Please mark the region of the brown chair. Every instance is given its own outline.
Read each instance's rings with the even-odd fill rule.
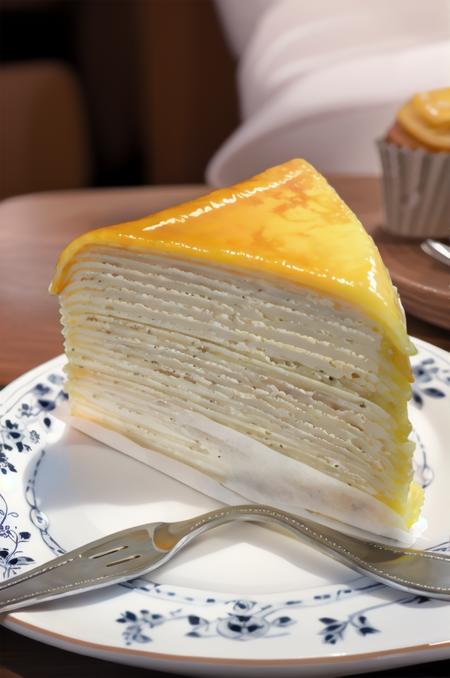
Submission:
[[[30,192],[90,186],[201,182],[208,159],[237,123],[237,101],[234,79],[234,63],[225,42],[212,0],[146,0],[142,2],[86,2],[69,3],[59,0],[7,0],[0,9],[13,27],[4,31],[0,59],[0,198]],[[55,56],[51,62],[22,61],[40,50]],[[26,39],[16,40],[18,30],[33,38],[34,44],[28,48]],[[33,21],[37,21],[42,33],[33,31]]]
[[[0,72],[0,199],[11,195],[53,189],[76,188],[88,185],[91,177],[92,160],[88,135],[85,104],[77,78],[69,67],[59,62],[37,62],[2,63]]]

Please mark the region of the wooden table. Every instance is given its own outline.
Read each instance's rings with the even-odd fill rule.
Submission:
[[[27,370],[61,353],[63,349],[58,317],[57,300],[48,294],[47,290],[58,254],[64,246],[77,235],[91,228],[138,217],[205,192],[206,186],[182,186],[61,192],[16,198],[0,204],[0,385],[4,385]],[[168,675],[108,663],[69,653],[33,641],[2,628],[0,632],[0,678],[78,678],[81,674],[86,678],[102,675],[114,678],[154,678]],[[330,179],[340,194],[358,215],[370,232],[380,221],[380,197],[378,181],[372,178],[338,178]],[[402,678],[414,676],[441,677],[450,675],[450,660],[383,672],[380,676]],[[450,351],[450,333],[413,318],[408,318],[409,333]]]

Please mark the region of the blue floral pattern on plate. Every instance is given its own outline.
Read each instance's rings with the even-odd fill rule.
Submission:
[[[424,407],[426,397],[437,399],[445,398],[448,394],[448,390],[450,386],[450,369],[439,365],[434,357],[426,357],[413,366],[414,382],[412,392],[413,402],[419,409]]]
[[[218,616],[203,615],[194,615],[183,607],[174,609],[166,616],[146,609],[137,611],[126,610],[115,621],[126,626],[122,634],[126,645],[151,642],[152,638],[148,632],[154,628],[176,620],[184,620],[183,634],[190,637],[206,638],[220,635],[230,640],[252,640],[275,637],[289,633],[286,629],[302,621],[303,610],[312,607],[321,607],[337,603],[369,591],[378,592],[388,588],[365,577],[357,577],[350,586],[338,587],[325,593],[317,594],[301,599],[289,600],[274,604],[268,604],[246,599],[219,601],[225,613]],[[341,619],[325,616],[317,617],[318,634],[322,637],[324,643],[334,644],[345,639],[345,635],[351,628],[362,637],[382,631],[370,624],[367,615],[370,611],[377,610],[395,605],[422,605],[431,601],[428,597],[408,594],[391,590],[388,599],[383,602],[361,608]],[[433,550],[450,551],[450,540],[433,548]],[[160,588],[157,584],[148,584],[146,591]]]
[[[35,562],[32,557],[25,555],[22,546],[30,540],[31,534],[27,531],[19,531],[16,522],[18,517],[18,513],[14,511],[10,511],[6,500],[4,496],[0,493],[0,571],[2,579],[6,579],[19,573],[22,568]]]
[[[211,619],[195,614],[191,614],[182,609],[173,610],[167,615],[150,612],[147,608],[136,613],[128,610],[121,614],[116,622],[126,625],[123,636],[126,645],[151,642],[152,638],[148,635],[148,631],[169,622],[182,620],[186,629],[185,635],[194,638],[210,638],[218,635],[231,640],[245,641],[265,637],[272,637],[286,634],[286,628],[297,622],[286,614],[278,614],[283,607],[275,607],[271,604],[259,605],[254,601],[242,599],[228,602],[228,606],[232,608],[226,615]]]
[[[65,380],[62,374],[57,373],[48,375],[46,379],[35,384],[5,411],[0,418],[0,472],[3,476],[17,472],[15,456],[29,453],[42,447],[41,439],[45,440],[46,436],[52,425],[52,420],[49,414],[59,403],[68,398],[61,386]],[[26,530],[20,530],[16,524],[19,514],[9,508],[8,503],[4,495],[0,493],[0,571],[3,579],[17,575],[23,567],[33,564],[35,560],[24,552],[22,546],[30,540],[32,534]],[[33,523],[37,524],[33,519],[33,514],[29,514]]]
[[[63,374],[49,374],[46,379],[47,383],[39,382],[23,395],[19,403],[16,403],[2,414],[0,418],[0,472],[4,475],[18,472],[13,462],[15,454],[27,453],[39,445],[42,436],[45,441],[45,431],[51,427],[51,418],[48,413],[55,409],[59,403],[67,398],[67,394],[63,391],[62,386],[64,379]]]

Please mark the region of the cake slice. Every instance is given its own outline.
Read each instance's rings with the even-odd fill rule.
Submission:
[[[246,500],[270,503],[300,514],[306,510],[388,537],[404,540],[419,516],[422,499],[421,489],[412,482],[413,445],[408,439],[411,428],[407,415],[411,376],[409,356],[415,351],[407,335],[401,305],[374,243],[355,216],[321,175],[304,160],[292,160],[239,184],[133,222],[102,228],[82,235],[63,250],[50,291],[59,294],[67,359],[67,389],[74,422],[92,435],[224,501]]]

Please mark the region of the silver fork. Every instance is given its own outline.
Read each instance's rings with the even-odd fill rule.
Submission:
[[[432,239],[428,239],[420,244],[421,249],[427,254],[445,265],[450,266],[450,246],[437,240]]]
[[[450,554],[395,547],[343,534],[336,530],[265,505],[242,505],[219,509],[188,520],[170,523],[162,522],[147,524],[121,531],[83,546],[0,584],[0,614],[35,604],[115,584],[147,574],[167,562],[193,539],[206,531],[233,521],[249,521],[278,525],[327,555],[378,581],[398,589],[450,601]]]

